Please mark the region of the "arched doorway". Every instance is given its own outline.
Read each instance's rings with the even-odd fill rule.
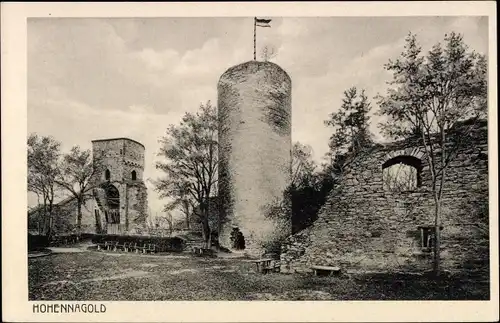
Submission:
[[[245,248],[245,240],[244,236],[240,230],[236,227],[232,229],[231,236],[230,235],[231,245],[232,249],[239,250],[244,250]]]
[[[105,214],[107,226],[107,230],[106,230],[108,234],[119,234],[120,214],[120,195],[118,189],[113,185],[109,183],[106,183],[101,186],[105,190],[106,204]]]

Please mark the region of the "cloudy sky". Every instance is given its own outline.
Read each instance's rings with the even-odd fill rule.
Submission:
[[[253,18],[127,18],[99,19],[67,18],[37,19],[29,18],[28,23],[28,131],[51,136],[62,142],[64,152],[74,145],[91,149],[91,140],[118,137],[129,137],[146,145],[146,161],[145,178],[157,178],[160,174],[154,168],[159,139],[169,124],[177,123],[186,111],[195,111],[203,101],[217,102],[216,84],[220,75],[229,67],[253,59]],[[465,41],[474,50],[486,54],[488,47],[487,18],[475,17],[402,17],[282,18],[270,17],[272,28],[258,28],[257,53],[266,45],[274,48],[277,54],[273,61],[283,67],[292,78],[292,139],[312,146],[315,159],[319,161],[327,150],[327,142],[331,131],[322,124],[330,113],[338,109],[343,91],[352,86],[364,88],[370,98],[384,91],[389,76],[382,66],[391,58],[395,58],[402,51],[405,37],[410,31],[418,35],[425,51],[443,38],[445,33],[452,31],[463,33]],[[147,183],[149,189],[149,203],[153,213],[159,212],[163,203],[152,190],[151,184]]]

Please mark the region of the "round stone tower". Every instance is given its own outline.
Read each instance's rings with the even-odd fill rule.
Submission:
[[[250,61],[230,68],[221,76],[218,85],[219,149],[219,187],[220,213],[222,221],[219,238],[221,245],[234,249],[243,249],[249,255],[260,256],[267,244],[279,234],[291,232],[291,227],[269,216],[269,212],[283,197],[284,190],[289,185],[291,174],[291,79],[285,71],[274,63]]]

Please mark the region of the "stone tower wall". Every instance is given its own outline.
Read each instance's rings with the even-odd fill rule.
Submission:
[[[246,244],[246,252],[252,255],[259,255],[262,251],[263,245],[281,231],[290,232],[291,228],[278,226],[276,222],[265,216],[266,210],[276,201],[282,198],[284,189],[289,185],[291,169],[291,79],[278,65],[267,62],[251,61],[231,68],[221,76],[218,85],[219,147],[219,197],[221,201],[221,214],[225,221],[220,234],[221,245],[230,246],[229,236],[233,227],[238,227],[244,236]]]
[[[142,144],[126,138],[116,138],[118,139],[100,140],[93,141],[93,153],[96,158],[102,157],[103,169],[101,173],[96,175],[96,182],[101,183],[106,182],[105,177],[105,171],[107,168],[110,172],[110,178],[109,183],[113,185],[118,189],[120,196],[120,229],[121,233],[133,233],[135,228],[143,226],[146,220],[147,210],[147,189],[143,181],[144,161],[145,148]],[[132,171],[136,171],[136,180],[132,180]],[[104,208],[100,213],[102,218],[104,217]]]

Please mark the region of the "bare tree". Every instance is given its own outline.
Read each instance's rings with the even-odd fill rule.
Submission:
[[[477,125],[477,121],[485,116],[487,108],[487,66],[485,57],[469,51],[460,34],[452,33],[445,36],[445,46],[438,42],[425,56],[421,55],[421,49],[414,34],[407,36],[405,50],[399,59],[391,61],[384,67],[393,73],[393,79],[385,96],[379,96],[380,114],[386,116],[388,121],[382,124],[382,131],[394,138],[417,136],[425,150],[432,181],[432,192],[434,200],[434,271],[437,276],[440,272],[440,233],[443,191],[446,181],[446,170],[451,161],[455,158],[460,147],[467,139],[472,129]],[[454,131],[453,141],[448,135]]]
[[[156,181],[155,186],[161,197],[167,197],[173,200],[166,208],[184,204],[186,200],[194,214],[201,220],[203,236],[206,246],[211,248],[211,230],[209,222],[210,204],[217,187],[218,149],[217,134],[218,126],[216,110],[209,102],[200,106],[200,110],[194,114],[186,112],[179,125],[170,125],[165,136],[159,141],[162,145],[159,155],[165,158],[165,162],[157,162],[156,167],[164,172],[167,176]]]
[[[75,200],[77,204],[77,232],[81,234],[82,207],[87,200],[93,197],[91,189],[92,181],[95,175],[101,173],[103,168],[101,161],[102,159],[97,156],[93,158],[90,150],[83,150],[78,146],[74,146],[69,153],[64,155],[60,167],[61,170],[56,180],[56,183],[70,194]],[[101,222],[96,219],[96,226]]]
[[[60,172],[58,162],[60,155],[60,143],[51,137],[38,136],[37,134],[30,134],[28,138],[27,160],[28,168],[28,190],[36,194],[38,198],[42,200],[42,205],[39,206],[38,214],[42,222],[45,234],[50,237],[52,235],[53,223],[54,201],[57,192],[56,179]]]

